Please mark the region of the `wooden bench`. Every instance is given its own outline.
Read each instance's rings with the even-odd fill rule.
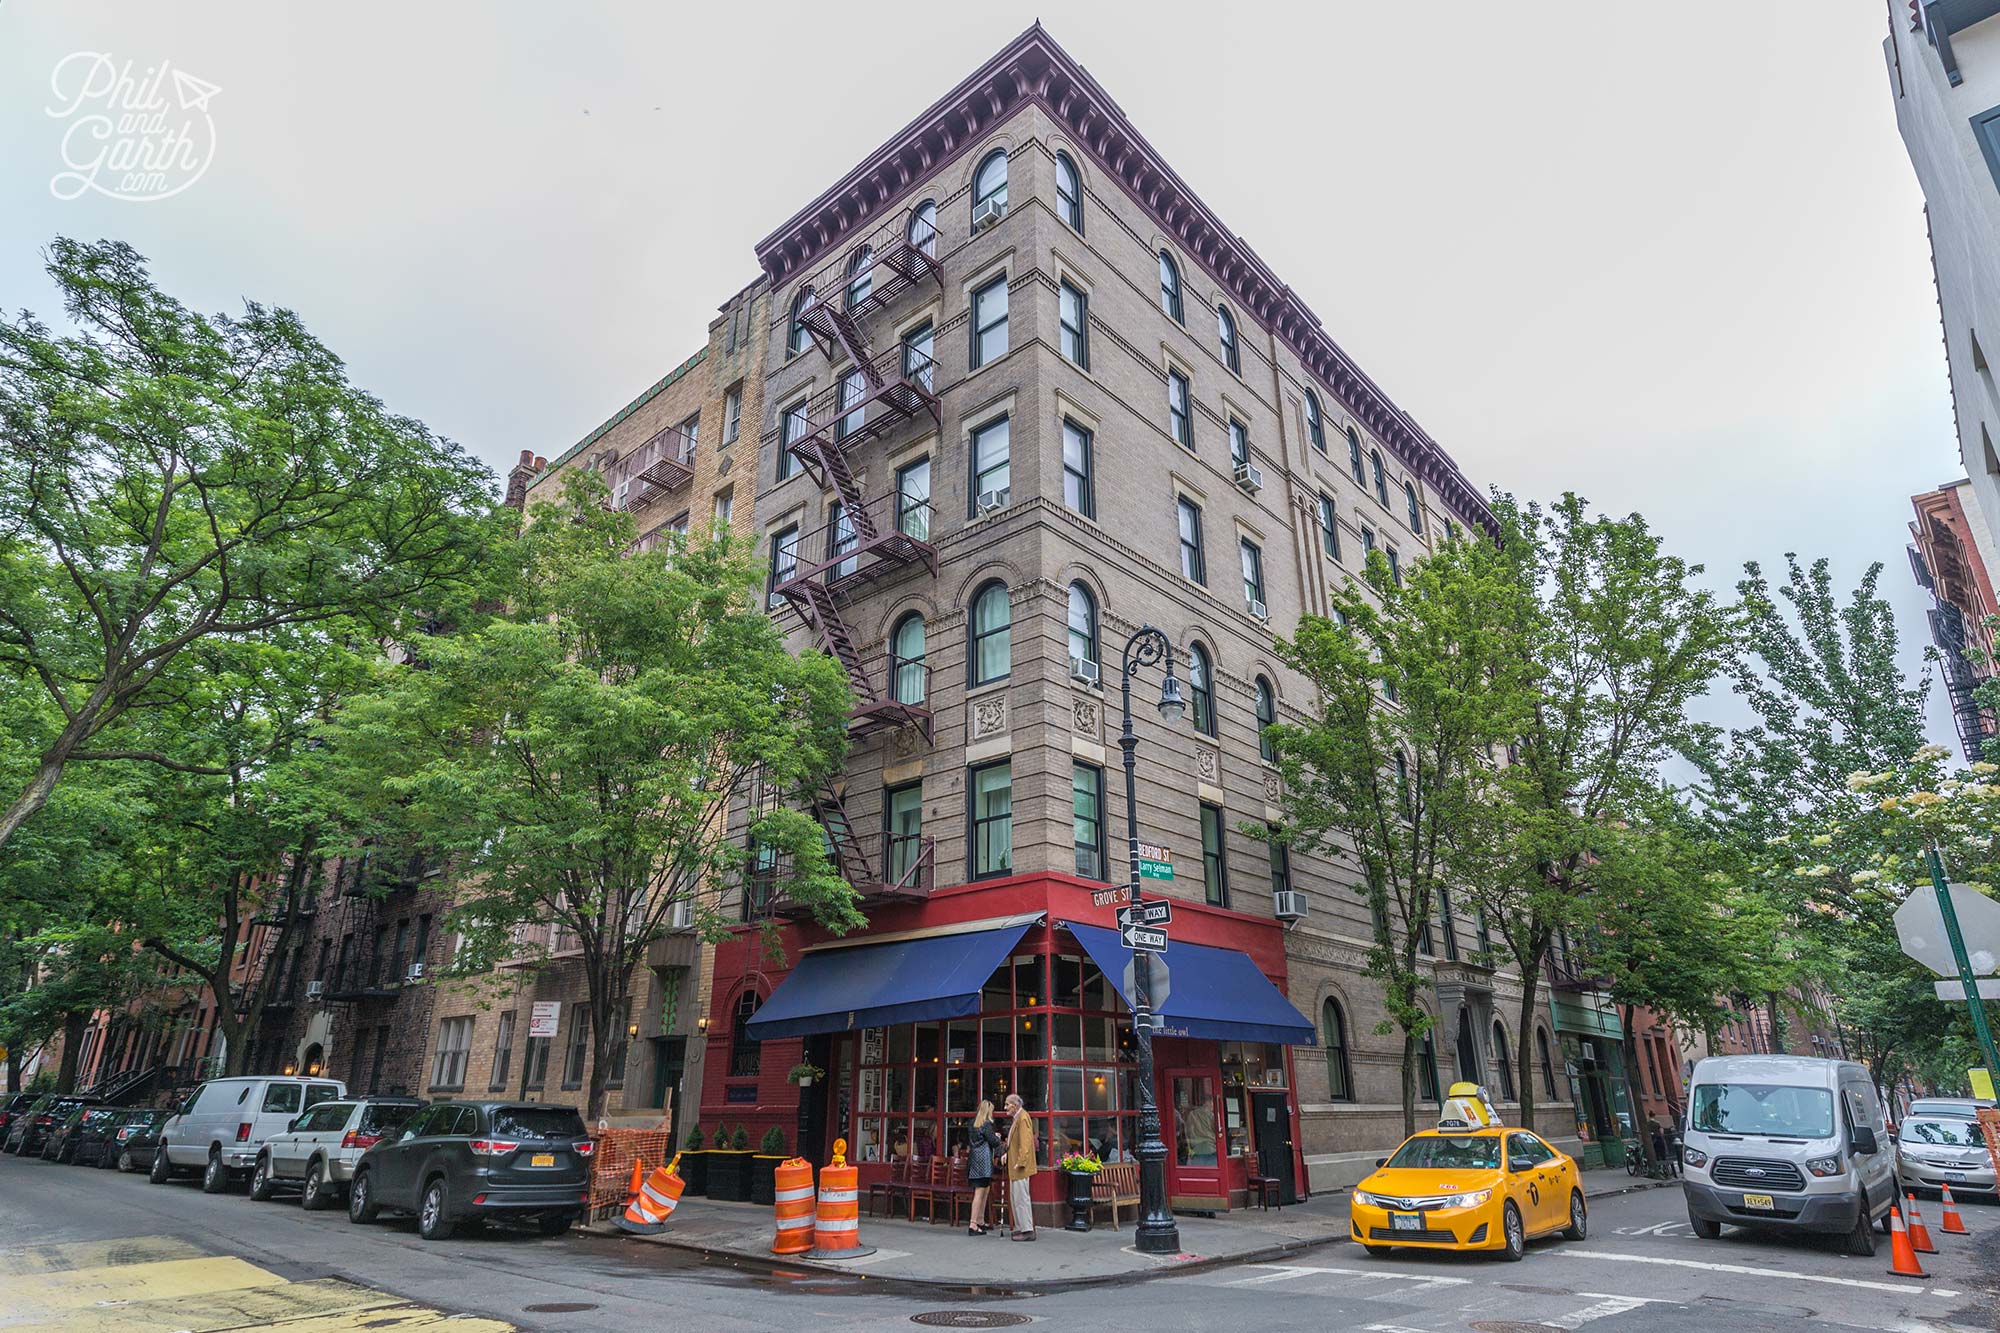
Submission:
[[[1093,1179],[1091,1191],[1094,1204],[1107,1204],[1111,1208],[1114,1227],[1120,1225],[1120,1208],[1131,1205],[1136,1212],[1140,1203],[1140,1194],[1137,1163],[1129,1162],[1105,1165]]]

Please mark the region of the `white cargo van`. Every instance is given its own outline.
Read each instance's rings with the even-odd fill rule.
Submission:
[[[1724,1224],[1759,1228],[1804,1230],[1845,1235],[1851,1254],[1874,1254],[1874,1224],[1885,1226],[1898,1187],[1882,1106],[1866,1068],[1858,1063],[1810,1057],[1753,1055],[1703,1058],[1693,1070],[1683,1135],[1684,1189],[1691,1226],[1699,1238],[1715,1239]]]
[[[335,1080],[276,1076],[245,1076],[208,1080],[193,1090],[163,1127],[149,1179],[164,1184],[175,1172],[200,1167],[204,1191],[219,1194],[254,1164],[267,1138],[286,1131],[292,1119],[320,1102],[345,1097],[345,1085]]]

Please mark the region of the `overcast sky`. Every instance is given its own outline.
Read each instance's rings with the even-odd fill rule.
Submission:
[[[1746,560],[1829,554],[1843,588],[1879,560],[1916,670],[1926,607],[1904,560],[1910,495],[1959,475],[1921,205],[1882,70],[1883,0],[1685,0],[1681,4],[1537,5],[1470,0],[1125,5],[663,4],[112,2],[0,0],[0,303],[55,314],[39,251],[56,234],[123,237],[150,256],[162,284],[199,309],[235,308],[247,297],[296,308],[363,385],[504,469],[523,447],[555,456],[700,345],[717,305],[755,276],[754,244],[1037,17],[1100,81],[1185,180],[1305,298],[1333,335],[1480,483],[1543,498],[1573,488],[1607,511],[1639,510],[1726,590]],[[56,117],[58,65],[78,51],[177,69],[217,88],[191,136],[206,169],[174,196],[145,202],[52,193],[66,131],[89,107]]]

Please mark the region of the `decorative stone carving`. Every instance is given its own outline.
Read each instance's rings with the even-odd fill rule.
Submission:
[[[1196,752],[1197,775],[1200,781],[1219,786],[1219,756],[1217,751],[1206,747],[1197,747]]]
[[[1078,696],[1072,698],[1072,728],[1075,733],[1095,740],[1100,734],[1102,714],[1102,703],[1094,698]]]
[[[1265,773],[1264,783],[1266,802],[1274,805],[1280,802],[1282,794],[1282,786],[1280,776],[1274,771]]]
[[[1009,728],[1009,721],[1007,697],[1004,693],[996,693],[971,700],[972,717],[970,730],[972,738],[976,740],[1006,734]]]

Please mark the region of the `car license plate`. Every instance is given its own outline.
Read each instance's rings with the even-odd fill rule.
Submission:
[[[553,1167],[555,1163],[554,1154],[534,1154],[530,1160],[530,1166],[535,1167]],[[1765,1206],[1769,1206],[1767,1199]]]
[[[1748,1209],[1773,1210],[1775,1206],[1773,1196],[1766,1194],[1744,1194],[1743,1199],[1743,1206]]]
[[[1949,1171],[1944,1173],[1945,1179],[1950,1182],[1963,1183],[1967,1177],[1964,1172]]]
[[[1423,1220],[1421,1214],[1402,1213],[1390,1213],[1391,1229],[1401,1231],[1419,1231],[1423,1229]]]

